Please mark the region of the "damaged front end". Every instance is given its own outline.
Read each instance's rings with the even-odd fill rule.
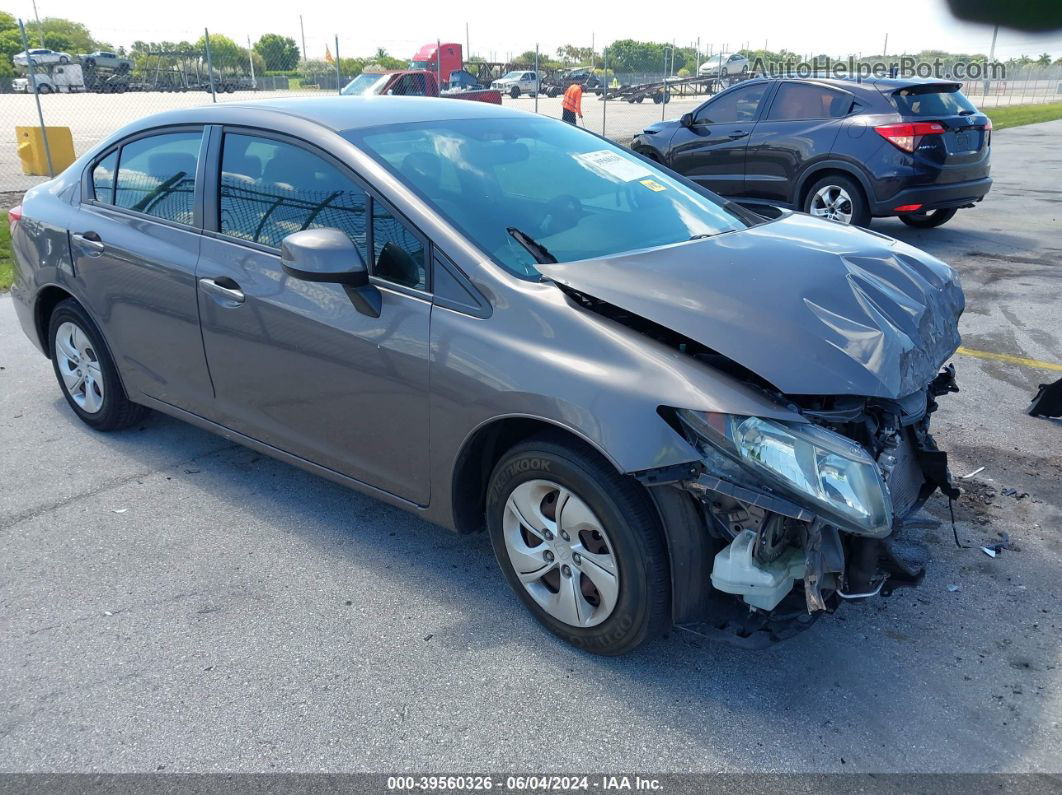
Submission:
[[[771,417],[727,413],[726,405],[706,398],[700,408],[661,401],[660,413],[700,454],[698,461],[669,470],[636,473],[657,497],[671,488],[695,505],[700,517],[663,515],[671,542],[684,533],[689,542],[672,560],[687,569],[675,581],[676,623],[751,646],[788,636],[847,599],[862,599],[921,581],[926,554],[907,537],[918,509],[936,488],[953,497],[946,459],[928,431],[938,396],[956,390],[953,367],[943,367],[961,343],[957,324],[966,302],[957,274],[943,262],[915,248],[883,236],[794,214],[741,231],[676,246],[591,261],[538,266],[567,296],[574,307],[620,325],[705,366],[705,389],[737,383],[775,410]],[[691,521],[698,522],[699,535],[680,529]],[[708,534],[708,553],[696,541]]]
[[[924,388],[901,399],[807,396],[786,398],[807,423],[794,423],[668,408],[661,413],[703,454],[700,464],[682,471],[667,485],[694,496],[715,551],[710,570],[711,594],[700,617],[684,626],[692,631],[748,646],[759,646],[788,637],[811,624],[820,613],[834,611],[841,601],[887,595],[896,587],[917,585],[923,577],[927,551],[907,534],[920,524],[913,516],[937,488],[950,497],[958,496],[948,473],[946,454],[938,449],[928,429],[939,396],[957,390],[953,366],[947,366]],[[664,486],[658,473],[643,480],[657,487]]]

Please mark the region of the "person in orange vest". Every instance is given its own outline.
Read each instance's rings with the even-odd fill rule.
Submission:
[[[582,87],[580,83],[573,83],[566,90],[563,96],[562,109],[562,120],[570,124],[576,125],[576,115],[580,119],[584,118],[581,109]]]

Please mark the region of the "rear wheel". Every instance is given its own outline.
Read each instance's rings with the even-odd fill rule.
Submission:
[[[79,304],[70,298],[57,305],[49,321],[49,336],[54,370],[62,392],[68,403],[81,420],[97,430],[108,431],[125,428],[141,420],[148,409],[128,400],[121,383],[116,368],[97,328]]]
[[[957,208],[938,209],[938,210],[919,213],[904,214],[899,216],[900,220],[909,226],[919,228],[931,228],[941,226],[952,218],[957,212]]]
[[[619,474],[596,455],[549,434],[527,441],[508,452],[493,470],[488,489],[487,520],[495,555],[510,585],[524,604],[547,629],[578,647],[597,654],[612,655],[627,653],[665,631],[669,623],[669,584],[667,559],[657,517],[642,487]]]
[[[829,175],[815,182],[807,193],[803,210],[812,215],[845,224],[869,226],[871,218],[869,209],[861,188],[853,179],[840,175]]]

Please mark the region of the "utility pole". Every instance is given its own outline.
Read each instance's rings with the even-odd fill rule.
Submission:
[[[300,29],[302,48],[302,60],[308,60],[308,54],[306,48],[305,34],[304,29],[303,21],[303,17],[300,13],[299,17]]]
[[[887,56],[888,40],[889,36],[886,31],[884,42],[883,49],[882,53],[883,57]]]
[[[992,67],[991,66],[995,61],[994,55],[999,27],[997,24],[994,28],[988,61],[986,65],[985,78],[983,84],[983,102],[987,95],[990,85],[990,80],[988,76]]]
[[[209,84],[212,97],[212,102],[216,102],[216,94],[211,52],[210,45],[209,33],[208,29],[204,28],[204,37],[208,71]]]
[[[33,8],[36,21],[38,28],[39,37],[41,49],[45,48],[45,44],[43,28],[41,24],[35,0],[33,0]]]
[[[253,91],[257,89],[254,69],[253,54],[250,35],[247,36],[249,62],[251,77],[251,85]]]
[[[55,174],[47,131],[43,115],[36,77],[36,68],[32,57],[29,52],[28,42],[23,22],[20,18],[18,22],[21,40],[27,56],[27,64],[29,75],[30,87],[34,95],[48,168],[50,177],[54,178]]]
[[[538,112],[538,99],[541,88],[541,75],[539,71],[539,45],[536,41],[535,60],[535,67],[536,89],[534,96],[535,105],[534,105],[536,115]]]
[[[335,62],[337,82],[337,94],[342,94],[341,75],[340,56],[338,35],[336,34],[334,38],[335,48]]]
[[[465,52],[463,60],[467,61],[471,56],[470,44],[469,33],[469,25],[467,20],[465,25],[466,29],[466,45]],[[464,64],[461,65],[464,66]]]

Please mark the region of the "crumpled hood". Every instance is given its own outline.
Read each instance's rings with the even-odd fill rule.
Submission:
[[[925,387],[961,343],[957,325],[966,301],[956,273],[943,262],[911,246],[884,236],[792,213],[776,221],[740,231],[662,249],[565,264],[538,265],[539,272],[558,283],[641,316],[684,335],[732,359],[787,394],[852,395],[898,399]]]

